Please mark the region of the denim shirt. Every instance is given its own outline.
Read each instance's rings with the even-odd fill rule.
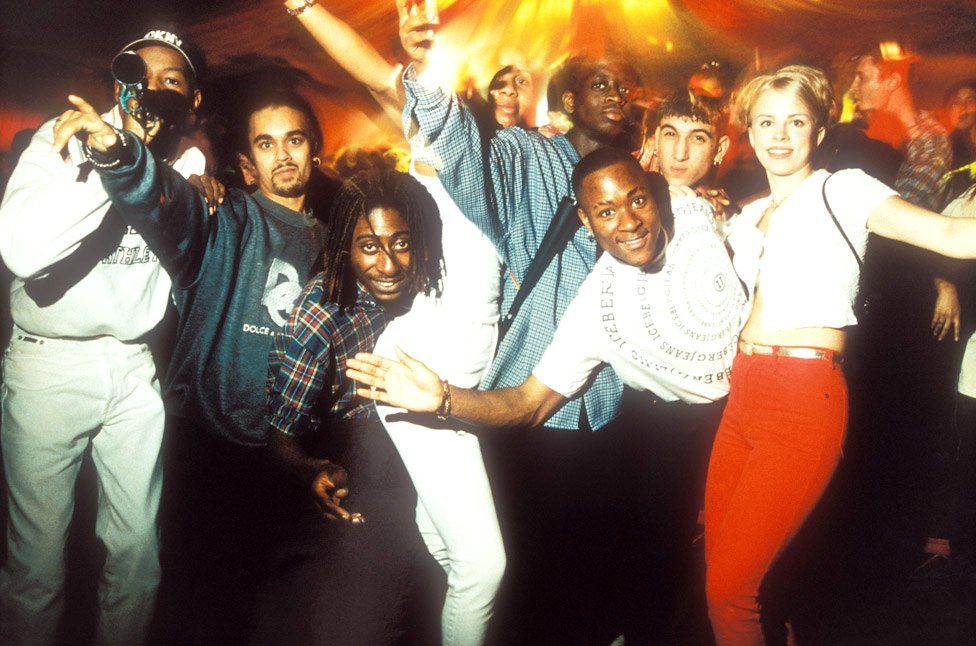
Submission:
[[[549,138],[514,126],[497,132],[484,152],[475,119],[456,96],[449,96],[439,89],[429,89],[418,81],[412,65],[403,74],[406,99],[403,115],[405,130],[414,119],[427,142],[426,161],[436,168],[439,178],[464,215],[480,228],[496,247],[506,266],[501,313],[506,313],[547,229],[563,196],[572,196],[571,173],[580,156],[566,137],[559,135]],[[596,260],[596,244],[581,227],[564,250],[554,257],[512,323],[480,387],[487,389],[518,386],[526,380],[552,340],[560,319]],[[590,388],[564,405],[546,422],[547,427],[578,430],[581,402],[585,402],[587,418],[593,430],[606,425],[617,414],[623,386],[611,368],[605,367],[597,373]]]

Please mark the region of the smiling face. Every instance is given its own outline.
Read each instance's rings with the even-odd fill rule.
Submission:
[[[601,61],[592,65],[575,91],[567,92],[563,95],[564,108],[569,115],[574,127],[579,128],[592,139],[599,142],[610,143],[621,135],[630,127],[632,120],[632,110],[631,99],[638,89],[638,82],[634,73],[627,67],[616,63]]]
[[[579,216],[600,247],[619,261],[635,267],[647,267],[656,259],[662,226],[647,177],[637,165],[617,163],[591,173],[582,180],[578,196]]]
[[[294,198],[304,195],[313,167],[311,146],[307,123],[302,112],[287,106],[272,106],[255,111],[249,118],[248,140],[250,145],[250,157],[260,191],[270,199],[281,198]]]
[[[799,173],[806,174],[810,173],[812,152],[824,137],[824,128],[815,128],[810,109],[792,92],[768,88],[758,97],[749,114],[749,139],[759,161],[769,174],[781,177],[787,177]]]
[[[532,77],[528,72],[514,67],[492,79],[488,91],[496,122],[502,127],[509,127],[516,124],[520,118],[531,122],[531,114],[535,101],[535,91]]]
[[[398,210],[385,207],[373,208],[366,216],[360,217],[354,229],[350,252],[350,259],[357,281],[381,304],[387,305],[399,302],[414,295],[416,290],[411,280],[412,253],[409,228]]]
[[[694,187],[706,176],[714,164],[720,163],[730,143],[727,136],[718,137],[714,125],[681,116],[665,116],[657,128],[655,136],[660,171],[670,185]]]

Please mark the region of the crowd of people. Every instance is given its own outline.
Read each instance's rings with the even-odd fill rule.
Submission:
[[[917,478],[919,571],[971,562],[975,538],[976,340],[970,320],[976,233],[976,82],[958,84],[945,97],[949,130],[915,104],[913,54],[875,47],[856,53],[849,89],[815,67],[796,64],[754,73],[729,94],[710,65],[663,98],[647,101],[638,72],[625,61],[570,55],[547,81],[552,123],[534,125],[537,77],[517,64],[500,67],[485,91],[446,92],[431,70],[438,29],[431,2],[396,1],[405,66],[391,64],[363,37],[315,0],[285,0],[284,8],[402,129],[409,146],[408,170],[388,151],[357,151],[324,170],[320,118],[301,94],[287,86],[243,87],[221,148],[231,150],[236,179],[206,174],[213,166],[188,133],[203,98],[197,51],[170,30],[156,29],[122,47],[113,64],[116,103],[102,114],[82,96],[67,96],[68,110],[38,127],[8,180],[0,209],[0,254],[10,273],[11,340],[4,356],[1,443],[8,505],[7,558],[0,571],[0,643],[64,643],[65,551],[79,469],[89,453],[97,476],[96,538],[106,554],[98,587],[96,644],[710,643],[733,646],[775,642],[764,622],[761,585],[823,497],[843,458],[848,425],[883,428],[900,418],[910,464],[877,464],[887,476]],[[838,93],[847,90],[859,109],[856,120],[838,123]],[[122,77],[120,60],[142,74],[139,83]]]

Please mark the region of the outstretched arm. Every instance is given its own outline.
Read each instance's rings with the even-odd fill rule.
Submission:
[[[124,220],[138,230],[171,276],[176,287],[186,287],[194,281],[199,273],[216,219],[209,218],[209,208],[205,200],[189,182],[165,164],[159,163],[142,142],[130,132],[118,131],[104,121],[84,99],[71,95],[68,100],[76,107],[69,118],[63,118],[54,131],[54,149],[59,150],[73,137],[80,137],[99,159],[96,168],[105,191]]]
[[[566,399],[559,393],[550,389],[533,375],[518,387],[484,391],[460,388],[442,382],[437,375],[421,362],[397,349],[398,362],[377,355],[361,353],[348,362],[347,376],[368,387],[356,389],[360,396],[417,412],[442,413],[473,423],[493,427],[535,427],[540,425],[565,403]]]
[[[867,220],[868,229],[878,235],[923,248],[952,258],[969,259],[976,259],[976,218],[956,218],[943,216],[912,204],[896,196],[892,196],[879,203],[873,210]]]
[[[400,66],[391,64],[382,57],[370,43],[348,25],[318,3],[301,12],[297,18],[330,57],[357,81],[368,88],[386,112],[395,122],[399,124],[403,101],[399,86]],[[286,0],[283,5],[290,10],[304,6],[304,0]]]

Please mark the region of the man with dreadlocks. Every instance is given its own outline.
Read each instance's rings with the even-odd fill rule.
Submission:
[[[180,524],[168,536],[166,523],[162,533],[170,554],[162,563],[161,607],[168,630],[185,632],[165,636],[174,643],[246,643],[251,604],[260,578],[262,561],[280,510],[264,446],[265,375],[273,335],[284,325],[304,284],[317,270],[324,238],[316,221],[304,211],[306,191],[322,136],[314,114],[304,99],[294,93],[275,90],[251,97],[241,108],[240,149],[256,175],[258,189],[253,195],[231,189],[213,215],[197,190],[151,155],[140,140],[107,124],[86,104],[81,106],[77,134],[86,140],[105,191],[126,223],[138,230],[171,277],[180,319],[178,337],[163,388],[174,454],[162,505]]]
[[[382,170],[362,172],[345,182],[336,197],[329,220],[333,231],[326,243],[323,272],[309,282],[282,333],[275,338],[269,362],[268,446],[301,491],[296,497],[306,504],[297,516],[299,527],[288,532],[295,540],[284,548],[285,559],[273,568],[278,574],[259,622],[268,637],[259,634],[258,643],[286,638],[287,643],[392,644],[408,639],[405,632],[434,624],[433,616],[426,622],[414,623],[403,605],[417,598],[411,592],[417,566],[430,559],[415,522],[416,495],[407,472],[371,401],[357,398],[353,382],[344,374],[347,358],[371,349],[387,322],[405,311],[418,293],[436,296],[442,263],[441,226],[436,203],[420,182],[406,173]],[[431,641],[410,634],[410,643]],[[322,520],[340,520],[339,527]]]

